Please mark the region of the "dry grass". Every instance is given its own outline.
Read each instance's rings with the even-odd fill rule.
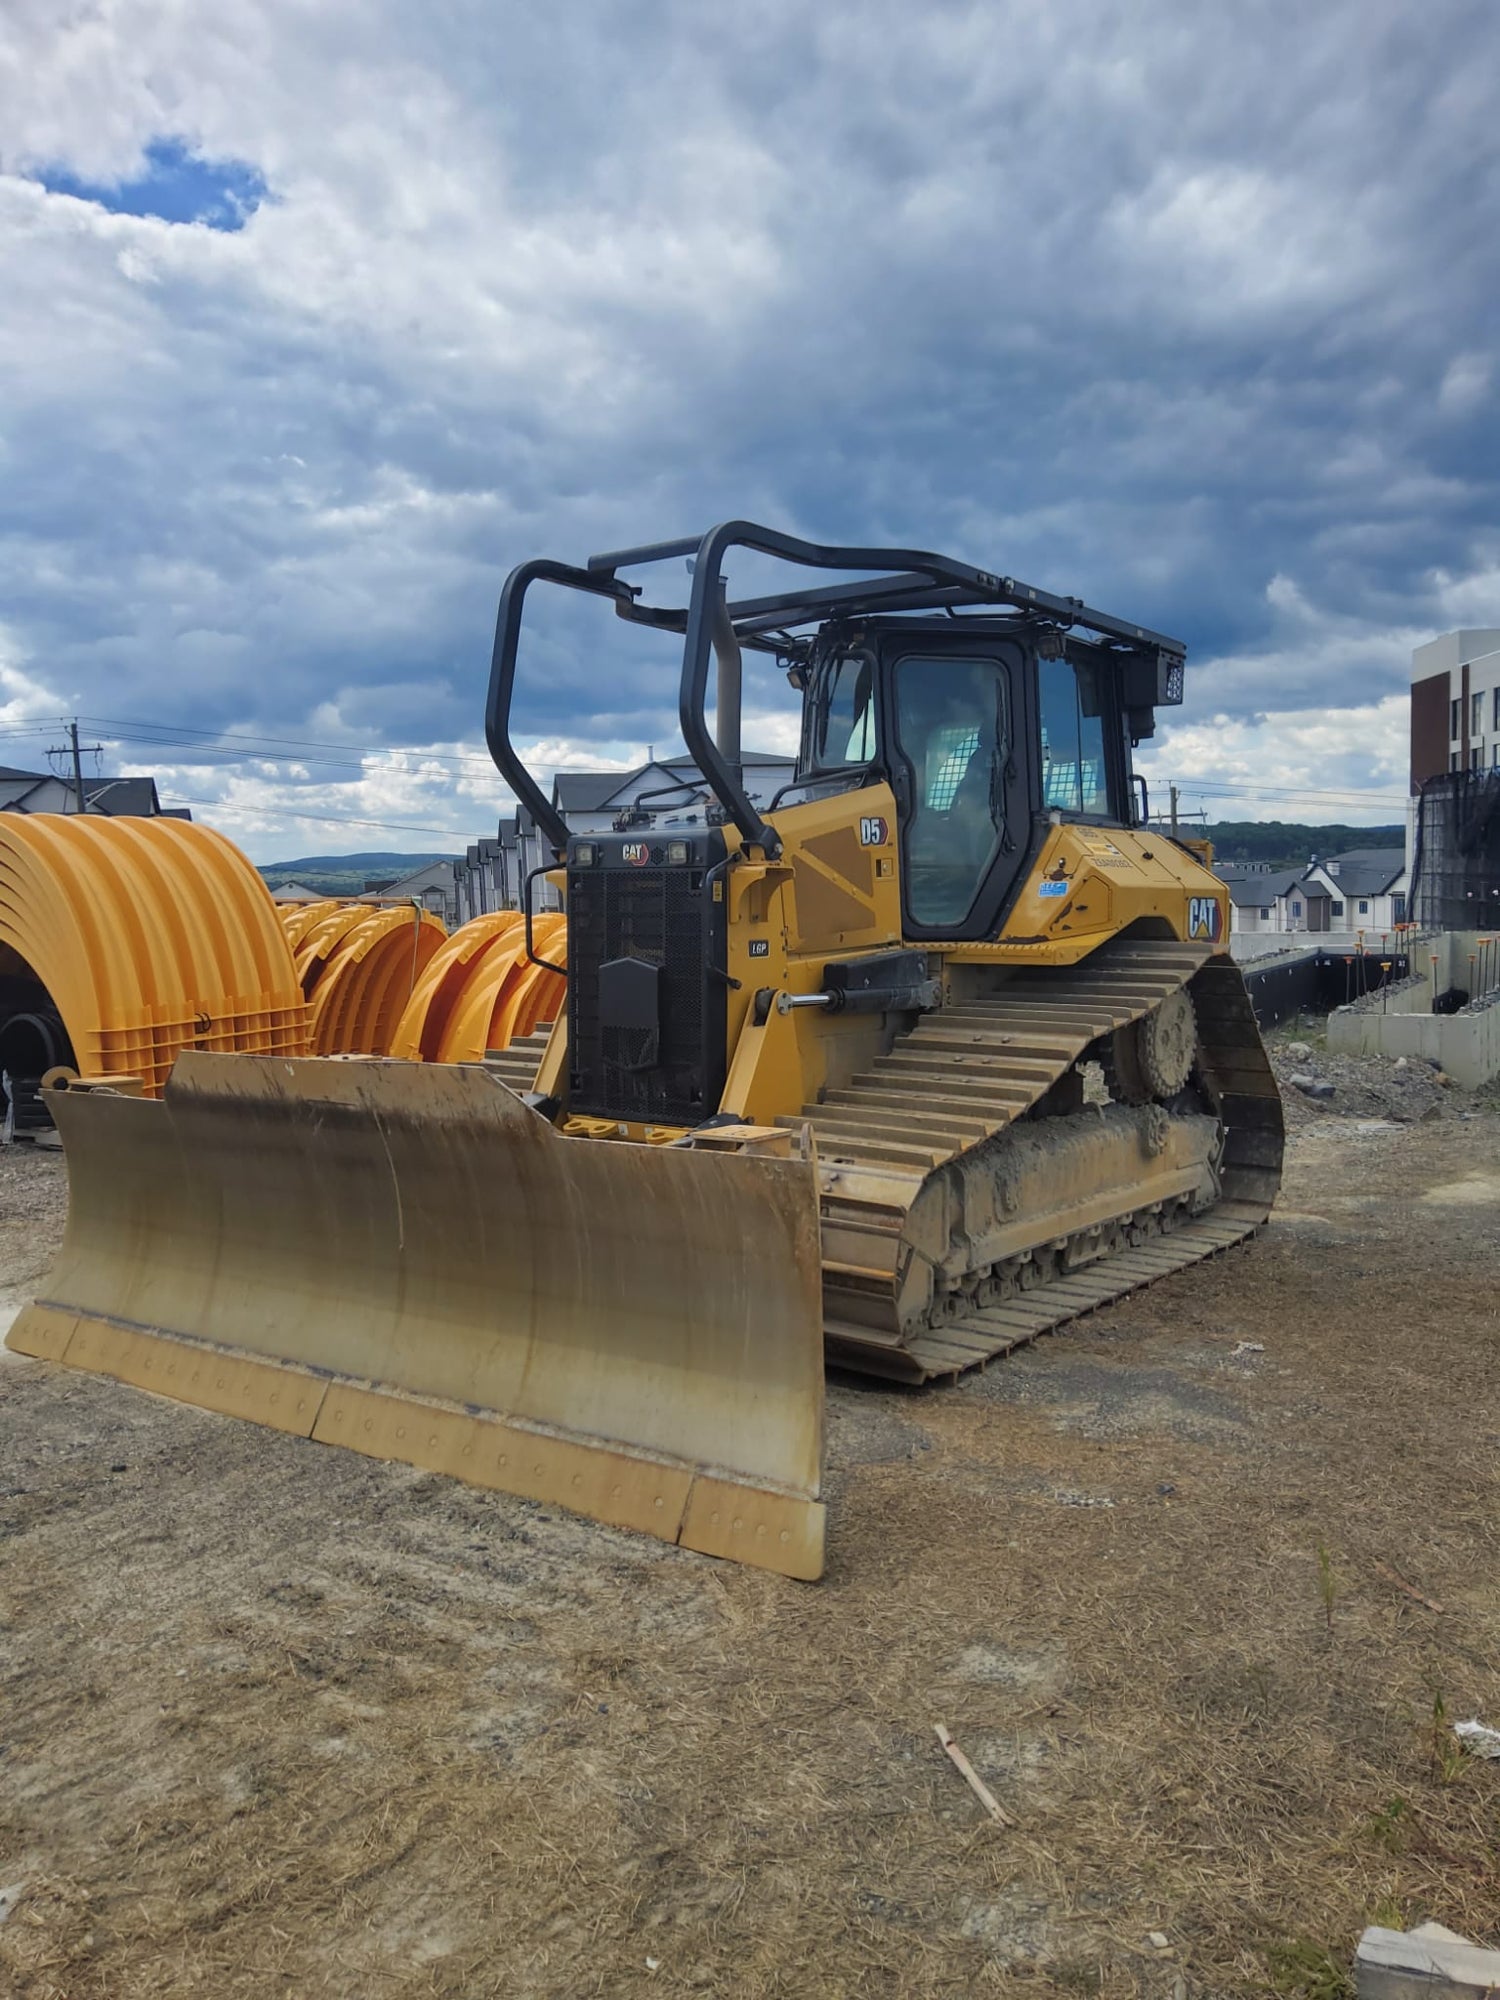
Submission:
[[[1500,1172],[1500,1118],[1359,1137],[1323,1122],[1302,1139],[1288,1198],[1301,1220],[953,1390],[919,1397],[835,1386],[833,1567],[823,1586],[806,1589],[27,1364],[0,1368],[0,1879],[32,1887],[0,1934],[0,1989],[29,2000],[213,1996],[747,1995],[1340,1994],[1359,1927],[1431,1916],[1477,1937],[1500,1937],[1500,1770],[1456,1753],[1448,1721],[1500,1714],[1496,1475],[1500,1398],[1492,1210],[1414,1202],[1410,1186]],[[1018,1826],[992,1826],[932,1737],[934,1719],[948,1724]],[[1434,1614],[1388,1578],[1387,1569],[1445,1609]]]

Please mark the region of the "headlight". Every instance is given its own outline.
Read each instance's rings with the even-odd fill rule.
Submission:
[[[598,848],[594,842],[576,842],[573,851],[574,864],[583,867],[589,867],[596,864],[598,857]]]
[[[687,842],[679,840],[666,842],[665,855],[667,864],[673,866],[686,866],[689,859],[689,846]]]

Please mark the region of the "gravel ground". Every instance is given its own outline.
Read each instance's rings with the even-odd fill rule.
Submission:
[[[1268,1038],[1268,1048],[1283,1094],[1290,1129],[1323,1119],[1378,1118],[1403,1123],[1446,1117],[1473,1118],[1485,1110],[1500,1110],[1500,1084],[1479,1092],[1464,1091],[1428,1061],[1329,1053],[1322,1021],[1308,1020],[1299,1027],[1284,1027]],[[1332,1098],[1309,1098],[1291,1082],[1295,1075],[1334,1085]]]
[[[1266,1233],[952,1387],[919,1394],[839,1381],[829,1388],[830,1574],[804,1587],[13,1357],[0,1370],[0,1887],[25,1886],[0,1932],[0,1993],[30,2000],[633,1994],[830,1995],[1341,1995],[1359,1927],[1431,1917],[1500,1942],[1500,1768],[1461,1756],[1446,1724],[1474,1713],[1499,1723],[1500,1313],[1494,1273],[1500,1118],[1492,1104],[1386,1065],[1333,1065],[1313,1048],[1337,1092],[1325,1105],[1289,1093],[1293,1130],[1284,1200]],[[65,1184],[57,1155],[0,1151],[0,1270],[12,1299],[41,1273],[60,1229]],[[934,1721],[947,1722],[1012,1821],[992,1825],[935,1743]]]

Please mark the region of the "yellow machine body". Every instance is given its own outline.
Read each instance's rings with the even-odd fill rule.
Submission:
[[[347,968],[316,1016],[326,1059],[184,1052],[157,1102],[99,1089],[48,1092],[70,1158],[71,1217],[58,1265],[9,1344],[208,1407],[532,1497],[801,1578],[820,1574],[823,1360],[909,1383],[953,1374],[1244,1237],[1266,1218],[1281,1171],[1281,1104],[1228,943],[1228,894],[1197,852],[1135,820],[1127,746],[1182,686],[1176,643],[945,558],[897,550],[876,605],[921,613],[915,628],[852,616],[854,586],[729,607],[714,580],[728,527],[706,542],[689,613],[647,611],[613,570],[651,552],[517,569],[502,598],[487,724],[490,747],[557,855],[568,916],[482,917],[443,942],[415,918],[297,915],[289,920],[316,1008],[316,961]],[[538,576],[614,600],[617,611],[684,630],[683,731],[709,780],[685,819],[641,812],[604,838],[573,836],[526,771],[506,733],[521,596]],[[756,812],[738,782],[738,633],[788,651],[804,700],[803,798]],[[970,881],[975,916],[942,928],[903,919],[917,881]],[[877,571],[880,552],[818,549],[732,523],[742,541],[815,568]],[[1085,797],[1083,724],[1095,729],[1113,815],[1049,808],[1066,773]],[[702,728],[709,628],[721,670],[718,749]],[[910,686],[930,700],[919,750],[900,735]],[[993,642],[953,605],[1009,605]],[[841,703],[832,770],[819,762]],[[1089,1065],[1106,1086],[1085,1106]],[[81,946],[76,978],[100,975]],[[785,628],[823,620],[806,643]]]
[[[784,810],[773,816],[784,850],[773,864],[753,857],[727,873],[729,966],[731,980],[729,1076],[720,1110],[763,1123],[796,1111],[892,1042],[895,1026],[883,1015],[830,1014],[811,1008],[771,1009],[762,1025],[753,1024],[753,995],[766,987],[793,995],[817,992],[828,958],[912,948],[940,961],[947,999],[999,984],[1005,969],[1074,965],[1125,933],[1144,933],[1227,951],[1229,925],[1228,890],[1196,858],[1166,838],[1138,830],[1061,822],[1051,830],[995,942],[958,944],[916,943],[902,938],[895,800],[883,783]],[[861,844],[859,828],[874,822],[886,831],[879,844]],[[1068,883],[1066,896],[1042,896],[1042,884]]]

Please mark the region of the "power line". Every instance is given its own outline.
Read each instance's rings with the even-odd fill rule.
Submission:
[[[186,748],[200,742],[206,747],[244,745],[243,756],[263,755],[265,745],[298,753],[329,751],[342,758],[372,756],[419,755],[432,761],[471,765],[493,772],[494,763],[486,754],[449,752],[408,745],[377,746],[282,737],[245,731],[196,729],[190,726],[89,715],[85,719],[92,728],[151,733],[135,737],[120,736],[120,740],[159,742]]]
[[[163,749],[175,748],[197,752],[201,756],[241,762],[260,757],[272,762],[305,761],[360,769],[365,758],[418,757],[425,761],[465,766],[493,773],[496,768],[488,755],[441,751],[427,746],[336,744],[310,739],[294,739],[256,735],[249,732],[200,730],[187,725],[145,722],[88,714],[77,719],[98,730],[111,732],[110,741]],[[68,718],[50,718],[31,725],[0,725],[0,740],[36,739],[65,724]]]
[[[1243,798],[1264,802],[1302,802],[1326,805],[1403,810],[1407,800],[1401,796],[1352,788],[1340,792],[1272,786],[1263,787],[1178,780],[1178,788],[1184,794],[1203,799]]]
[[[466,838],[457,829],[426,826],[334,814],[301,812],[285,807],[247,804],[241,805],[223,800],[196,799],[170,794],[163,802],[176,806],[186,806],[212,811],[221,816],[251,817],[262,816],[368,827],[383,830],[409,831],[452,841]]]

